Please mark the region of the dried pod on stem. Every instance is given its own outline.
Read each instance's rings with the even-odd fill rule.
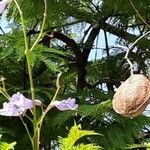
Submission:
[[[112,104],[113,105],[113,109],[119,114],[126,117],[135,117],[141,114],[145,109],[148,104],[149,104],[150,100],[150,81],[148,78],[141,74],[133,74],[124,82],[121,85],[117,90],[114,96]]]

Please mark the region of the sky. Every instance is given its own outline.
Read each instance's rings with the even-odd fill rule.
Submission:
[[[0,27],[1,27],[3,31],[7,33],[7,32],[11,31],[11,28],[8,26],[12,23],[10,22],[8,22],[5,18],[6,13],[4,13],[1,17],[0,23]],[[3,33],[0,29],[0,34],[4,34]]]
[[[103,56],[103,49],[107,48],[106,47],[104,36],[104,33],[101,29],[100,33],[97,38],[95,42],[94,43],[93,49],[92,50],[89,56],[89,62],[90,60],[94,60],[101,59]],[[109,47],[114,46],[115,44],[116,39],[117,37],[111,34],[107,33],[108,43]]]

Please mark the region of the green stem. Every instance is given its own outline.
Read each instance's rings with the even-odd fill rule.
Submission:
[[[42,124],[43,120],[47,113],[53,106],[51,105],[52,101],[54,101],[56,97],[57,96],[60,89],[60,87],[58,87],[53,98],[51,102],[44,111],[41,117],[40,116],[39,124],[43,125]]]
[[[27,51],[26,55],[28,70],[30,83],[30,87],[31,95],[32,100],[35,101],[35,94],[33,80],[32,74],[32,70],[31,61],[30,63],[31,57],[30,59],[31,55],[30,57],[30,51]],[[34,104],[33,107],[34,121],[36,122],[36,113],[35,106],[35,102],[32,104]]]
[[[27,132],[29,138],[32,144],[32,148],[33,147],[33,143],[31,135],[26,124],[21,116],[20,117],[20,118]]]
[[[40,130],[38,122],[37,122],[35,123],[34,124],[34,131],[33,142],[33,146],[34,144],[33,150],[39,150],[40,134]]]
[[[39,128],[41,129],[44,117],[45,117],[47,113],[53,106],[51,104],[56,98],[61,87],[59,82],[61,74],[60,72],[57,77],[56,84],[57,89],[56,90],[55,94],[51,102],[43,112],[43,113],[39,119],[38,124],[39,122]]]
[[[33,150],[39,150],[39,139],[40,141],[39,136],[39,132],[40,132],[38,128],[37,119],[36,109],[35,102],[35,96],[34,87],[32,73],[32,69],[30,59],[31,61],[30,56],[30,51],[27,51],[26,56],[27,61],[28,69],[30,84],[31,95],[33,102],[33,127],[34,133],[32,141],[32,144]]]
[[[30,52],[28,46],[27,34],[24,21],[23,14],[17,1],[15,0],[14,1],[18,9],[21,19],[22,26],[23,30],[24,39],[25,45],[25,53],[27,61],[29,76],[30,82],[31,96],[34,101],[34,88],[32,74],[32,69],[30,61]]]
[[[18,9],[21,19],[21,20],[23,31],[25,46],[25,53],[27,62],[29,77],[30,85],[31,97],[33,101],[33,125],[34,133],[33,137],[31,141],[33,150],[39,150],[40,131],[39,124],[37,120],[36,108],[35,103],[35,94],[33,80],[32,74],[31,57],[30,51],[34,50],[33,49],[36,45],[41,37],[42,36],[45,23],[46,18],[47,8],[46,0],[44,0],[44,4],[45,10],[43,16],[44,14],[43,21],[41,27],[40,33],[36,40],[30,49],[29,49],[28,45],[27,34],[24,21],[23,15],[19,5],[18,4],[16,0],[14,0],[15,3]],[[30,140],[31,138],[31,137],[28,130],[27,131],[27,132],[29,136]],[[25,128],[27,129],[26,125]]]
[[[46,19],[47,13],[47,5],[46,0],[44,0],[44,6],[45,8],[43,16],[44,16],[43,19],[41,26],[40,32],[37,38],[30,49],[30,51],[32,51],[39,41],[41,37],[43,34],[44,27]]]
[[[15,0],[14,1],[18,9],[21,19],[22,26],[23,30],[24,39],[25,45],[25,53],[27,61],[28,69],[30,83],[31,95],[31,96],[34,101],[34,88],[32,74],[32,69],[30,59],[31,61],[30,57],[30,53],[28,45],[27,34],[24,21],[23,14],[20,8],[20,6],[19,6],[17,1]]]
[[[21,20],[23,31],[25,46],[25,53],[27,62],[29,77],[30,85],[31,97],[33,101],[35,100],[34,87],[32,73],[31,59],[30,52],[28,45],[27,34],[24,21],[23,14],[21,10],[19,5],[18,4],[16,0],[14,0],[15,3],[18,9],[21,19]],[[37,121],[36,113],[35,102],[33,102],[33,125],[34,131],[36,131]],[[34,150],[39,150],[39,143],[36,139],[34,135],[31,141],[33,149]],[[30,135],[29,138],[31,138]],[[35,136],[35,133],[34,134]]]
[[[4,80],[2,80],[2,85],[4,90],[6,91],[5,84]]]
[[[4,97],[10,101],[10,97],[6,90],[7,89],[4,89],[0,87],[0,93],[3,94]]]
[[[44,111],[42,115],[39,119],[38,124],[38,130],[39,132],[37,134],[38,137],[40,137],[40,133],[43,121],[47,113],[53,106],[52,107],[51,102],[46,109]],[[57,89],[53,98],[52,101],[54,101],[56,97],[57,96],[60,89],[60,87],[57,87]],[[36,149],[35,148],[35,150],[36,150]]]
[[[33,138],[34,146],[34,150],[39,150],[40,135],[41,127],[41,126],[37,120],[35,120],[34,125],[34,134]],[[40,32],[37,38],[34,43],[30,49],[30,51],[32,51],[38,42],[41,37],[43,33],[45,23],[47,11],[47,5],[46,0],[44,0],[44,4],[45,10],[43,15],[44,17],[43,16],[43,21],[41,27]]]
[[[28,49],[28,45],[27,34],[25,26],[25,25],[24,21],[25,23],[23,16],[23,14],[20,8],[20,6],[19,6],[17,1],[15,0],[14,1],[15,3],[19,12],[21,20],[23,31],[24,38],[25,48],[25,55],[27,53]]]

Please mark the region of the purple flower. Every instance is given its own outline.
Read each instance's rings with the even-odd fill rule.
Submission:
[[[24,110],[33,108],[33,101],[29,99],[24,97],[24,95],[18,92],[16,93],[18,94],[13,94],[11,100],[12,103],[21,109]],[[38,100],[35,100],[35,105],[36,105],[40,106],[41,104],[42,103]]]
[[[1,1],[0,2],[0,14],[1,14],[5,11],[6,5],[12,0],[3,0]]]
[[[0,109],[0,115],[5,116],[18,116],[22,114],[23,112],[18,111],[14,105],[10,103],[4,102],[3,105],[3,109]]]
[[[68,99],[60,101],[54,101],[50,104],[56,107],[60,110],[62,111],[69,110],[76,110],[78,108],[78,104],[74,103],[77,101],[74,99],[68,98]]]
[[[16,93],[18,94],[13,94],[9,102],[8,103],[6,102],[3,103],[3,109],[0,109],[0,115],[7,116],[19,116],[23,114],[28,110],[26,109],[30,109],[33,108],[33,100],[28,99],[24,97],[24,95],[18,92]],[[39,100],[35,100],[35,105],[39,105],[37,106],[41,105],[41,102]]]

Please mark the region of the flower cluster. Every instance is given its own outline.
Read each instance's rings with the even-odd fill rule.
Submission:
[[[17,93],[12,95],[12,97],[11,97],[9,102],[5,102],[3,103],[3,107],[4,108],[0,109],[0,115],[5,116],[19,116],[25,114],[25,113],[28,109],[32,109],[35,103],[36,106],[41,106],[42,102],[38,100],[34,100],[34,101],[25,97],[24,95],[18,92]],[[55,107],[62,111],[69,110],[76,110],[78,108],[78,104],[75,103],[75,99],[68,98],[68,99],[60,101],[55,101],[51,102],[51,106],[54,107]]]
[[[3,105],[3,109],[0,109],[0,115],[7,116],[19,116],[23,114],[28,110],[26,109],[30,109],[33,108],[34,104],[35,101],[35,105],[41,106],[39,105],[41,105],[41,101],[37,100],[34,101],[30,99],[24,97],[24,95],[18,92],[16,93],[18,94],[13,94],[12,97],[11,97],[9,102],[4,102]]]

